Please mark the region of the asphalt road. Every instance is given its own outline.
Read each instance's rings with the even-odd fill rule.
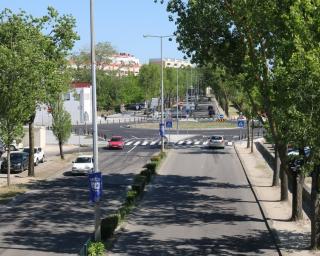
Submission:
[[[116,241],[109,255],[217,255],[221,256],[238,255],[278,255],[277,251],[262,216],[233,148],[229,147],[223,150],[211,150],[204,148],[193,148],[175,149],[161,168],[160,175],[155,180],[140,205],[129,217],[123,231],[118,233]]]
[[[12,202],[5,206],[1,206],[0,211],[1,220],[0,227],[0,255],[10,256],[29,255],[77,255],[83,244],[93,232],[94,223],[93,206],[88,203],[88,181],[86,176],[70,176],[70,170],[66,170],[62,175],[47,181],[30,185],[30,192],[22,196],[18,197],[16,201]],[[115,210],[120,203],[124,200],[127,188],[132,182],[133,176],[140,171],[142,166],[151,158],[149,157],[160,149],[143,147],[136,148],[132,147],[126,147],[124,151],[118,150],[106,150],[101,148],[99,151],[99,161],[100,169],[103,173],[104,183],[104,193],[103,200],[101,204],[102,212],[102,217]]]

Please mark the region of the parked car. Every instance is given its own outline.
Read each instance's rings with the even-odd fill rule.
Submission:
[[[72,162],[73,164],[71,173],[74,174],[87,174],[93,171],[93,159],[92,155],[80,155],[82,156],[78,156],[75,161]]]
[[[24,152],[12,152],[10,155],[10,172],[22,172],[26,170],[28,168],[29,160],[28,154]],[[3,173],[7,173],[8,169],[8,165],[7,158],[4,158],[4,159],[1,166],[1,172]]]
[[[108,141],[108,145],[107,145],[109,149],[122,149],[124,148],[124,144],[125,144],[124,140],[122,136],[112,136],[110,140]]]
[[[225,144],[224,137],[220,135],[214,135],[210,137],[208,143],[208,147],[211,148],[224,148],[225,146]]]
[[[41,147],[35,147],[34,150],[34,164],[36,167],[39,163],[43,163],[45,160],[45,156],[44,152]],[[30,151],[29,147],[25,147],[22,151],[29,154],[30,152]]]

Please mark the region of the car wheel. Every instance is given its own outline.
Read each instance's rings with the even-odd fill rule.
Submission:
[[[38,166],[39,164],[39,160],[37,159],[36,158],[35,166]]]

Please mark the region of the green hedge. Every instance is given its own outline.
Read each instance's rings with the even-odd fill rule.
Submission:
[[[151,172],[152,175],[156,173],[156,169],[158,165],[157,162],[150,162],[152,163],[148,163],[143,167],[147,169]]]
[[[152,174],[150,171],[151,170],[145,169],[141,171],[140,174],[142,176],[146,177],[146,181],[148,184],[151,180]]]
[[[112,214],[114,215],[106,216],[108,217],[102,219],[101,222],[101,236],[102,240],[105,240],[111,237],[113,234],[119,223],[121,219],[121,216],[118,214]]]
[[[104,255],[105,251],[105,247],[103,243],[101,242],[94,242],[90,241],[88,245],[88,256],[100,256]]]
[[[101,221],[101,238],[104,240],[111,238],[120,221],[124,219],[126,215],[130,213],[131,209],[134,207],[137,197],[141,195],[143,192],[146,184],[150,182],[151,178],[156,172],[157,167],[161,161],[166,155],[165,153],[161,154],[160,154],[151,158],[151,163],[145,164],[145,169],[135,176],[132,185],[132,189],[127,192],[126,199],[122,206],[118,209],[117,214],[115,214],[108,216]]]

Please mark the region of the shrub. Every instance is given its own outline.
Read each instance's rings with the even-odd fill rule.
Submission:
[[[152,174],[155,174],[156,172],[157,163],[155,162],[150,162],[152,163],[147,163],[144,167],[149,170]]]
[[[162,159],[166,157],[166,152],[160,152],[159,155],[160,159]]]
[[[137,184],[133,184],[132,186],[132,190],[136,191],[138,195],[141,195],[144,190],[144,184],[140,183],[140,185],[138,182]]]
[[[161,160],[161,156],[159,155],[155,156],[153,156],[149,159],[153,162],[159,162]]]
[[[134,203],[135,200],[137,196],[137,192],[133,190],[130,190],[127,192],[126,201],[129,205]]]
[[[148,169],[145,169],[141,171],[140,174],[141,176],[145,176],[146,178],[146,182],[149,183],[151,179],[152,174],[151,173]]]
[[[88,256],[99,256],[104,255],[105,251],[105,247],[103,243],[99,242],[92,242],[90,241],[88,245]]]
[[[144,183],[145,185],[146,181],[146,176],[144,176],[140,174],[139,174],[135,176],[134,179],[133,183],[136,184],[142,184]]]
[[[119,214],[114,214],[102,219],[101,224],[101,236],[102,240],[105,240],[111,237],[113,234],[120,221],[121,217]]]
[[[119,208],[118,212],[120,216],[121,219],[124,219],[127,214],[131,211],[132,205],[131,203],[131,205],[126,202],[121,208]]]

